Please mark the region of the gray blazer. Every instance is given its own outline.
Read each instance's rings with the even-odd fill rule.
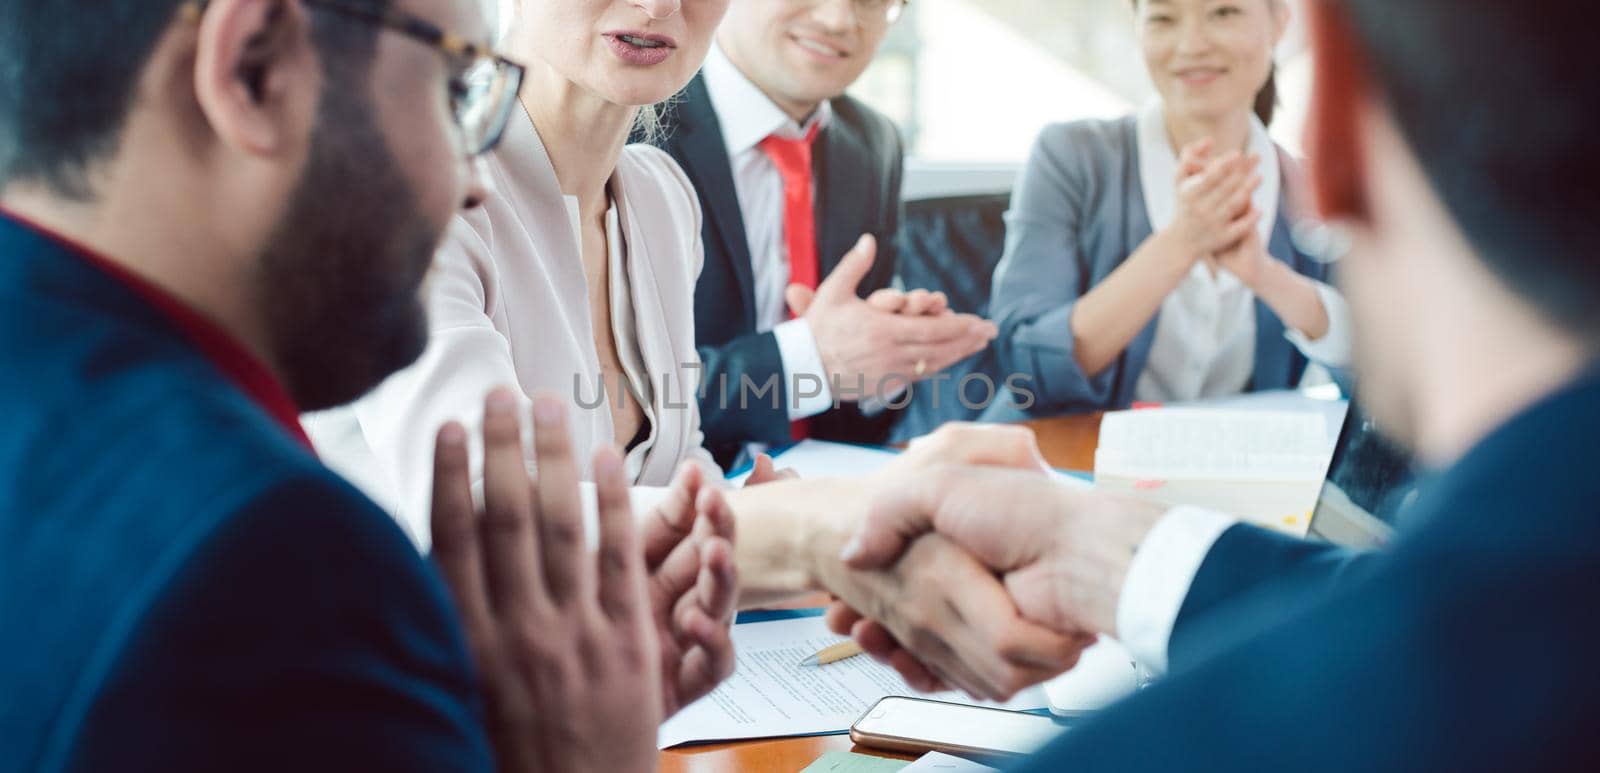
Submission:
[[[995,345],[1002,374],[1027,378],[1022,384],[1036,397],[1028,415],[1122,409],[1132,404],[1135,385],[1147,364],[1158,321],[1154,317],[1110,368],[1091,378],[1077,366],[1069,320],[1077,300],[1121,265],[1153,233],[1145,207],[1136,134],[1136,115],[1112,121],[1084,121],[1048,126],[1037,141],[1012,198],[1005,253],[994,274],[991,308],[1001,333]],[[1296,387],[1308,360],[1285,338],[1283,322],[1258,298],[1256,357],[1250,391]],[[1276,225],[1268,247],[1269,253],[1306,277],[1326,282],[1328,268],[1297,249],[1290,238],[1292,226],[1285,202],[1291,186],[1285,181]],[[1002,397],[986,418],[999,418],[1012,404]]]

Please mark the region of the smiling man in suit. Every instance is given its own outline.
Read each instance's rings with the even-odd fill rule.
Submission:
[[[843,92],[861,76],[906,5],[906,0],[743,0],[731,6],[703,72],[686,90],[660,144],[684,167],[702,197],[706,262],[696,290],[697,341],[705,369],[701,405],[707,447],[726,465],[748,444],[778,444],[805,437],[864,442],[882,441],[892,415],[883,406],[895,406],[910,383],[930,377],[983,348],[996,334],[990,322],[950,312],[941,294],[888,290],[895,273],[895,235],[899,228],[904,147],[892,122]]]

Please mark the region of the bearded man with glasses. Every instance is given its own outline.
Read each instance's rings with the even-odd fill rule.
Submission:
[[[0,770],[609,770],[649,768],[665,693],[681,704],[711,690],[720,674],[704,662],[681,665],[665,654],[692,640],[726,635],[714,622],[732,603],[732,579],[709,576],[706,565],[732,550],[711,528],[693,530],[693,497],[680,497],[637,534],[620,476],[600,476],[600,562],[572,550],[518,574],[536,558],[533,523],[581,533],[576,463],[559,427],[540,433],[541,480],[497,473],[474,506],[460,427],[441,433],[436,552],[449,589],[388,515],[319,463],[297,420],[300,412],[348,403],[421,355],[428,332],[419,292],[447,222],[486,198],[474,158],[496,147],[514,107],[523,69],[480,44],[490,33],[477,0],[0,0],[0,354],[7,362],[0,392],[0,736]],[[498,394],[487,401],[491,442],[516,444],[519,422]],[[616,452],[601,451],[595,469],[616,470]],[[621,725],[639,730],[624,744],[611,737]]]

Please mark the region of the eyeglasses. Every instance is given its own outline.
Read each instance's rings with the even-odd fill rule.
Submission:
[[[901,18],[909,0],[852,0],[857,19],[862,23],[879,23],[891,26]],[[808,6],[813,9],[830,0],[789,0],[792,4]]]
[[[413,15],[390,9],[379,10],[344,0],[302,0],[307,6],[318,8],[381,28],[397,32],[436,49],[450,63],[449,100],[455,121],[461,133],[465,151],[473,157],[489,152],[498,145],[514,112],[526,68],[495,53],[491,46],[472,43]],[[192,0],[184,9],[191,20],[198,21],[210,0]]]

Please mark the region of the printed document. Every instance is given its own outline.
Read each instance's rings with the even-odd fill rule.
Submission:
[[[1006,704],[976,702],[957,692],[920,696],[896,672],[864,655],[818,667],[800,667],[800,661],[824,648],[845,640],[829,632],[821,616],[736,625],[732,633],[737,656],[736,673],[707,697],[691,705],[663,725],[658,735],[658,746],[663,749],[686,743],[773,737],[844,733],[870,707],[885,696],[910,696],[1017,710],[1045,709],[1049,702],[1042,688],[1030,688]]]

